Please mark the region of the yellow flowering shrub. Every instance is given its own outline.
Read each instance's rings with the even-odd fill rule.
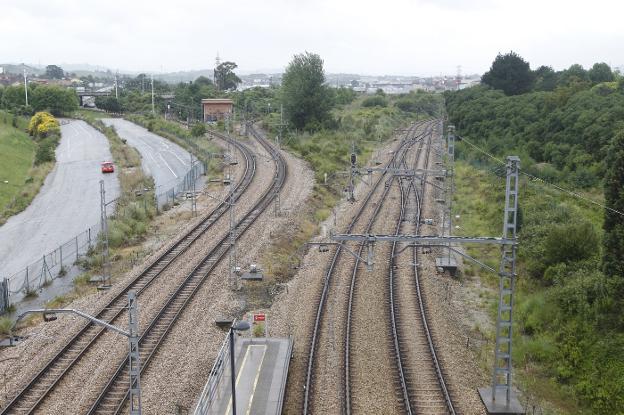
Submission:
[[[55,117],[50,114],[46,112],[37,112],[31,119],[28,128],[28,133],[32,136],[38,138],[43,138],[48,136],[54,134],[60,135],[60,127],[58,122]]]

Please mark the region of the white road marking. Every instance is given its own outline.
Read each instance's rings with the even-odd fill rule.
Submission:
[[[185,162],[184,160],[179,157],[176,153],[176,152],[171,151],[167,150],[167,152],[168,152],[178,159],[182,164],[182,165],[186,166],[188,162],[190,165],[190,159],[189,161]]]
[[[159,153],[159,156],[165,164],[166,166],[171,172],[175,177],[176,178],[178,178],[178,176],[175,172],[169,165],[163,157],[162,154]]]

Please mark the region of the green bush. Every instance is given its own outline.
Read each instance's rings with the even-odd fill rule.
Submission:
[[[384,97],[379,95],[375,95],[367,98],[363,100],[362,104],[362,107],[386,107],[388,106],[388,102]]]
[[[38,165],[43,163],[55,161],[55,150],[58,145],[59,141],[58,137],[54,135],[55,136],[50,136],[44,139],[39,142],[37,148],[34,161],[35,165]]]
[[[572,223],[555,226],[550,229],[545,241],[544,261],[546,265],[550,265],[560,263],[568,263],[583,260],[598,254],[596,250],[599,245],[599,238],[597,233],[591,223],[585,222],[579,223]]]

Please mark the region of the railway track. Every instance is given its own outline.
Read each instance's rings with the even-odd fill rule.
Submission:
[[[34,377],[17,394],[3,409],[2,414],[30,414],[34,412],[56,387],[68,372],[84,355],[95,343],[105,330],[99,326],[88,323],[62,347]],[[212,229],[214,224],[228,211],[229,204],[221,202],[192,229],[180,238],[168,249],[131,281],[105,306],[95,315],[98,319],[114,324],[123,314],[127,305],[127,293],[132,290],[137,292],[139,298],[144,291],[155,282],[172,263],[192,246],[196,240]],[[233,144],[241,153],[245,162],[243,177],[233,190],[233,199],[237,200],[242,197],[252,182],[256,172],[256,159],[252,151],[247,146],[220,134],[219,137]]]
[[[385,342],[379,342],[374,346],[369,345],[375,341],[369,337],[371,331],[385,333],[388,327],[384,320],[378,321],[376,330],[371,328],[376,324],[368,318],[371,303],[384,303],[388,301],[389,295],[376,277],[371,278],[371,274],[362,274],[359,265],[360,259],[364,254],[365,244],[360,244],[351,276],[347,318],[347,326],[344,357],[345,383],[345,414],[361,413],[363,408],[370,405],[367,389],[370,389],[371,372],[375,370],[375,376],[391,375],[391,365],[384,365],[378,355],[391,354],[391,347]],[[393,176],[388,181],[381,198],[382,202],[376,206],[372,216],[364,231],[365,234],[373,233],[373,225],[377,228],[388,228],[382,223],[376,223],[382,218],[380,214],[382,207],[390,198],[390,193],[397,193],[397,182],[400,189],[407,180]],[[412,148],[417,144],[416,159],[419,158],[424,146],[424,138],[431,133],[432,123],[427,123],[424,132],[411,140],[401,150],[400,154],[391,167],[408,169],[407,159]],[[386,210],[383,217],[388,218],[397,215],[399,222],[404,211],[402,202],[399,214]],[[388,249],[382,246],[377,248],[377,257],[383,256],[382,251]],[[388,270],[392,266],[388,260]]]
[[[394,348],[400,398],[407,414],[455,414],[455,409],[445,382],[440,363],[436,354],[434,341],[427,322],[426,300],[421,289],[418,261],[418,248],[393,242],[391,247],[388,288],[390,303],[388,311],[390,316],[392,341]],[[400,188],[401,194],[401,212],[395,228],[395,234],[420,234],[421,216],[424,198],[426,175],[419,190],[414,182],[401,180]],[[421,169],[428,169],[431,142],[431,134]],[[410,266],[406,269],[397,263],[405,260],[405,253],[409,254]],[[414,212],[413,221],[406,217],[406,212]]]
[[[229,243],[229,235],[225,235],[220,241],[193,270],[161,309],[142,334],[139,340],[140,359],[142,373],[149,365],[150,361],[186,306],[203,283],[207,280],[211,273],[224,257],[230,248]],[[248,130],[269,153],[275,164],[275,175],[271,185],[264,193],[260,199],[235,226],[234,233],[237,239],[246,232],[255,221],[271,204],[285,183],[287,172],[286,163],[282,155],[262,136],[252,127]],[[124,359],[119,365],[116,372],[107,384],[89,411],[88,414],[120,414],[127,402],[130,383],[128,359]]]
[[[339,245],[335,251],[326,273],[321,294],[319,298],[315,320],[312,330],[307,362],[303,406],[303,413],[307,414],[312,412],[314,390],[315,386],[315,376],[318,364],[317,359],[318,349],[322,332],[322,327],[327,313],[329,293],[333,282],[337,267],[343,253],[343,246]],[[387,179],[385,171],[372,186],[346,230],[348,234],[357,226],[372,203],[373,195],[377,193],[382,182],[386,179],[386,185],[379,200],[384,201],[393,179]],[[392,160],[387,165],[391,167],[397,165],[397,161],[406,155],[404,149],[415,141],[403,139],[393,154]],[[343,371],[340,396],[346,397],[350,395],[349,387],[350,383],[348,364],[347,362]],[[382,203],[378,203],[375,210],[368,223],[367,230],[374,220],[376,214],[381,208]],[[411,126],[404,138],[409,138],[421,124]],[[342,411],[349,413],[350,399],[344,399]],[[345,349],[346,361],[348,362],[349,345],[346,344]],[[347,316],[347,333],[349,330],[348,324],[349,319]],[[357,270],[357,264],[353,269]],[[346,336],[347,342],[350,337]],[[351,301],[352,301],[352,294],[350,294]],[[334,331],[330,326],[329,330]]]

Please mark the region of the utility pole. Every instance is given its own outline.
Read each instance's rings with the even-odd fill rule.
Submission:
[[[118,73],[116,73],[115,76],[114,84],[115,86],[115,96],[117,100],[118,98]]]
[[[356,168],[357,156],[355,150],[355,142],[352,142],[352,149],[350,157],[351,169],[350,167],[349,188],[349,196],[348,201],[355,202],[354,191],[355,182],[354,181],[354,175],[356,172]]]
[[[102,281],[102,287],[105,288],[110,286],[110,272],[109,253],[108,230],[107,220],[105,191],[104,180],[100,180],[101,211],[101,231],[103,240],[102,255],[102,266],[103,270]]]
[[[230,277],[231,285],[234,290],[238,289],[238,283],[235,271],[236,263],[236,239],[235,235],[234,210],[234,204],[233,193],[234,189],[233,184],[233,179],[234,178],[230,177],[229,194],[229,212],[230,234],[230,252],[229,259]]]
[[[27,79],[27,75],[25,67],[23,70],[24,83],[25,93],[25,105],[28,106],[28,98]]]
[[[503,239],[514,242],[501,245],[501,260],[499,270],[499,298],[496,329],[496,343],[494,353],[494,360],[491,387],[481,388],[479,392],[482,400],[490,413],[500,408],[521,408],[512,388],[512,319],[516,273],[517,239],[517,225],[519,178],[520,159],[515,156],[508,156],[506,166],[506,189],[503,228]]]
[[[455,137],[455,129],[453,125],[448,125],[448,138],[447,145],[448,153],[449,171],[447,175],[449,177],[448,190],[448,200],[449,198],[448,207],[449,214],[448,229],[448,235],[450,236],[452,232],[452,210],[454,178],[454,159]],[[451,265],[451,246],[449,243],[448,258],[448,264]]]
[[[194,157],[192,151],[190,154],[191,164],[190,175],[192,196],[191,201],[192,212],[192,216],[195,217],[197,216],[196,189],[196,184],[195,186],[196,179],[194,165]]]
[[[138,317],[138,305],[136,297],[136,292],[129,290],[128,295],[129,327],[129,370],[130,378],[129,395],[130,415],[141,415],[142,411],[141,404],[140,369],[139,340]]]
[[[153,74],[151,74],[151,98],[152,110],[152,114],[155,115],[155,111],[154,96],[154,85]]]

